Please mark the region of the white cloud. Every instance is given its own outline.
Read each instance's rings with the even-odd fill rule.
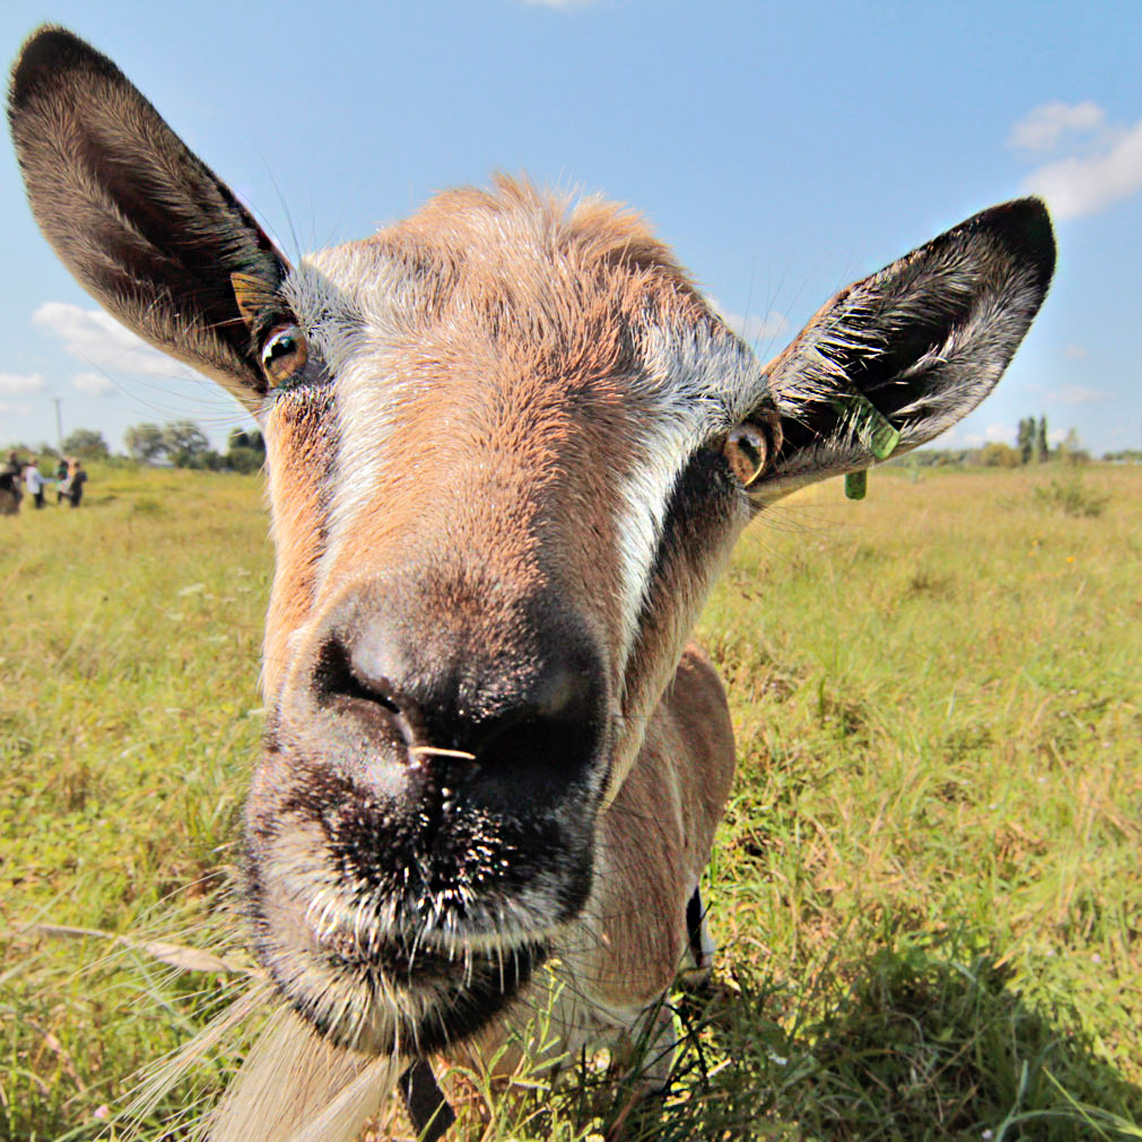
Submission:
[[[93,395],[100,396],[110,395],[115,392],[116,387],[113,381],[104,374],[93,372],[85,372],[75,375],[72,379],[72,385],[76,390]]]
[[[0,400],[0,413],[8,415],[28,415],[31,411],[31,407],[25,404],[16,404],[6,401]]]
[[[164,354],[148,345],[103,311],[59,302],[46,302],[33,313],[33,322],[48,329],[60,338],[71,353],[88,364],[108,371],[167,377],[178,374],[180,367]]]
[[[1032,172],[1024,182],[1025,188],[1046,198],[1057,219],[1068,219],[1098,212],[1115,201],[1132,196],[1142,189],[1142,120],[1129,127],[1107,125],[1101,108],[1091,102],[1072,105],[1052,103],[1036,109],[1014,128],[1010,143],[1023,149],[1043,151],[1055,149],[1064,136],[1079,134],[1089,136],[1080,152],[1046,163]]]
[[[1013,127],[1008,145],[1024,150],[1042,152],[1054,150],[1065,134],[1085,134],[1099,131],[1105,124],[1105,111],[1091,100],[1072,105],[1057,101],[1038,106]]]
[[[1064,352],[1065,358],[1069,360],[1081,360],[1085,359],[1089,356],[1089,352],[1083,347],[1073,343],[1066,346]]]
[[[964,434],[962,438],[962,446],[973,448],[982,446],[986,443],[997,442],[1012,445],[1017,435],[1015,429],[1003,424],[993,424],[988,426],[982,434],[977,432]],[[957,439],[958,433],[952,432],[942,435],[939,442],[944,446],[957,446],[961,443]]]
[[[36,393],[44,391],[46,387],[46,380],[41,374],[18,374],[0,373],[0,393],[11,394],[11,395]]]
[[[1111,394],[1075,385],[1064,385],[1048,394],[1062,403],[1070,405],[1086,404],[1111,399]]]

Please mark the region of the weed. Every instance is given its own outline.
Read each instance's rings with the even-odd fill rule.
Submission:
[[[164,514],[167,510],[162,503],[155,499],[150,497],[141,497],[134,501],[131,508],[131,512],[136,515],[154,517]]]
[[[1051,478],[1046,487],[1040,486],[1034,489],[1034,502],[1042,509],[1061,512],[1065,516],[1077,518],[1096,518],[1101,516],[1106,507],[1110,497],[1088,487],[1084,482],[1078,469],[1074,467],[1064,479]]]

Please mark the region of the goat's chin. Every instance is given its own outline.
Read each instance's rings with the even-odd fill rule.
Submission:
[[[363,945],[355,932],[336,927],[310,936],[278,927],[265,929],[257,942],[260,956],[286,1001],[318,1031],[337,1045],[370,1054],[427,1054],[475,1035],[517,997],[548,952],[547,941],[520,942],[494,948],[445,950],[423,943],[419,946],[373,940]]]

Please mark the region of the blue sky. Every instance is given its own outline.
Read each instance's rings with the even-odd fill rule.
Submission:
[[[112,57],[199,155],[249,202],[289,254],[366,235],[450,184],[485,183],[492,170],[525,171],[538,183],[601,192],[640,208],[719,305],[767,356],[779,350],[829,294],[993,202],[1041,189],[1055,211],[1060,250],[1059,276],[1041,315],[998,391],[941,443],[1011,440],[1020,417],[1044,414],[1059,435],[1072,426],[1095,452],[1142,447],[1142,370],[1136,348],[1142,317],[1142,8],[1133,3],[775,3],[726,0],[432,0],[363,4],[217,3],[175,5],[7,0],[0,11],[0,44],[10,59],[27,33],[45,19],[68,26]],[[133,342],[76,287],[34,227],[10,151],[0,162],[0,327],[7,350],[0,365],[0,440],[54,441],[57,397],[65,428],[100,428],[116,449],[128,425],[190,416],[219,440],[245,417],[222,392]]]

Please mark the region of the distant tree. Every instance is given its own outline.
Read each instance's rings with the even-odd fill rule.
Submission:
[[[257,428],[248,430],[239,428],[235,428],[230,432],[228,440],[228,449],[233,450],[237,448],[247,448],[260,453],[264,456],[266,450],[264,439],[261,432]]]
[[[264,466],[265,454],[248,447],[231,447],[223,459],[226,467],[243,474],[252,474],[257,472]]]
[[[124,435],[124,444],[129,456],[141,463],[152,463],[164,454],[165,447],[162,429],[158,425],[151,423],[142,423],[127,429]]]
[[[106,458],[109,454],[109,448],[102,434],[97,431],[82,428],[75,430],[64,439],[62,447],[64,454],[77,456],[88,460]]]
[[[1060,446],[1060,455],[1068,464],[1077,465],[1090,461],[1090,453],[1083,448],[1079,435],[1076,428],[1071,427],[1067,432]]]
[[[228,440],[228,451],[223,459],[225,466],[235,471],[247,474],[259,471],[265,463],[265,443],[261,433],[258,429],[247,430],[236,428],[231,431]]]
[[[195,453],[190,459],[187,467],[195,469],[203,469],[213,471],[220,471],[227,467],[226,458],[210,448],[204,451]]]
[[[250,447],[240,446],[231,447],[225,458],[226,465],[233,470],[246,474],[251,474],[257,472],[263,467],[265,460],[265,453]]]
[[[223,460],[226,467],[247,475],[253,472],[258,472],[266,462],[266,442],[257,428],[233,428],[227,442],[229,446]]]
[[[1037,426],[1034,416],[1019,421],[1016,447],[1020,455],[1021,463],[1025,465],[1031,463],[1034,457]]]
[[[990,442],[981,449],[979,456],[979,463],[985,466],[994,467],[1014,468],[1020,465],[1020,455],[1018,451],[1007,444],[1000,442]]]
[[[169,423],[162,428],[163,448],[167,456],[176,467],[202,466],[193,462],[210,451],[208,439],[200,428],[192,421],[184,420]]]
[[[1040,463],[1045,462],[1049,457],[1049,448],[1046,417],[1042,416],[1039,421],[1036,439],[1036,461]]]

